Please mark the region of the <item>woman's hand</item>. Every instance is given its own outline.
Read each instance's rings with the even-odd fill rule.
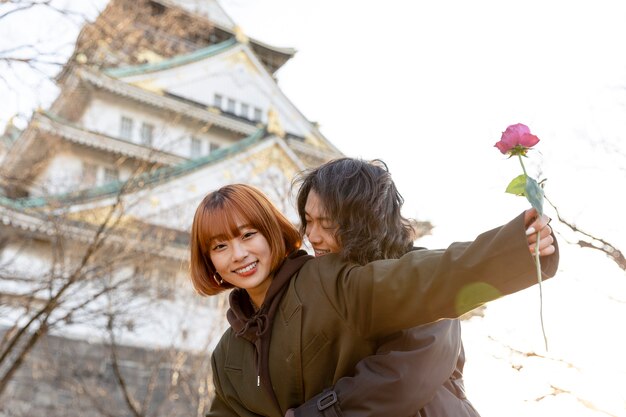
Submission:
[[[533,208],[525,211],[525,218],[526,232],[529,251],[534,255],[537,238],[537,232],[539,232],[539,256],[545,256],[552,255],[557,250],[553,244],[554,242],[552,235],[552,230],[549,224],[551,219],[545,215],[539,216],[536,210]]]
[[[293,409],[288,409],[286,412],[285,417],[295,417],[295,414]]]

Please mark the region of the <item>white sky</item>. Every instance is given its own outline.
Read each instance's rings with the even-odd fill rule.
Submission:
[[[347,155],[386,160],[407,202],[407,215],[433,221],[443,239],[472,238],[476,232],[507,219],[525,207],[525,200],[502,193],[509,180],[521,173],[518,162],[505,160],[493,146],[507,125],[522,121],[543,140],[536,148],[544,155],[531,154],[529,163],[544,171],[547,192],[569,218],[595,231],[597,218],[618,220],[626,208],[618,190],[626,187],[626,106],[626,24],[626,4],[622,1],[511,1],[493,0],[393,1],[381,2],[365,1],[223,0],[223,6],[248,34],[275,45],[295,47],[299,52],[278,74],[281,87],[307,117],[320,122],[325,135]],[[621,156],[588,145],[604,141],[619,145]],[[624,227],[612,236],[616,239],[626,235]],[[609,233],[615,224],[600,231]]]
[[[548,178],[546,192],[568,218],[593,232],[626,246],[626,227],[620,217],[626,210],[619,191],[626,187],[626,57],[626,4],[623,0],[571,1],[453,0],[423,1],[291,0],[222,0],[223,7],[247,34],[274,45],[295,47],[299,53],[278,72],[279,85],[308,118],[320,122],[323,133],[347,155],[385,160],[406,200],[406,215],[433,222],[437,227],[428,244],[441,246],[452,240],[471,239],[480,231],[503,222],[526,207],[524,199],[502,193],[510,179],[522,172],[517,161],[507,160],[492,146],[509,123],[525,122],[542,140],[528,161],[533,175]],[[0,52],[13,42],[70,39],[77,26],[57,24],[58,19],[47,18],[44,24],[30,25],[28,33],[5,23],[0,28]],[[0,125],[17,109],[21,111],[49,101],[50,86],[38,87],[35,96],[25,93],[13,94],[0,82]],[[102,7],[107,1],[56,0],[59,4],[93,12],[93,3]],[[602,145],[605,141],[613,147],[610,153]]]

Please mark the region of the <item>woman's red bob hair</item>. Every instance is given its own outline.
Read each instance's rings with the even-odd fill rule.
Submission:
[[[231,184],[212,192],[205,197],[196,210],[191,230],[191,242],[190,275],[195,290],[202,295],[208,296],[217,294],[234,286],[224,281],[220,286],[214,278],[215,269],[210,259],[209,253],[211,241],[215,238],[221,238],[232,239],[240,235],[238,228],[238,222],[242,222],[258,230],[267,239],[271,252],[271,275],[280,266],[287,255],[301,247],[301,236],[295,227],[269,200],[262,192],[251,186],[244,184]]]

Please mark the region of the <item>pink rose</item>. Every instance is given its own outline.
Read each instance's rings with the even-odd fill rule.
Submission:
[[[543,214],[543,206],[544,194],[542,186],[534,179],[528,176],[523,160],[529,149],[536,145],[539,141],[538,137],[530,133],[530,129],[526,125],[518,123],[507,127],[503,133],[501,139],[494,146],[503,154],[508,154],[510,157],[517,156],[521,165],[523,173],[512,180],[507,187],[505,192],[517,195],[525,196],[531,205],[539,214]],[[537,279],[539,284],[540,308],[540,314],[542,330],[546,351],[548,350],[548,344],[544,326],[543,317],[542,279],[539,249],[539,245],[535,245],[535,252],[534,254],[537,267]],[[540,240],[540,232],[536,233],[536,241]]]
[[[508,126],[501,138],[494,146],[498,148],[502,154],[512,153],[512,155],[517,154],[525,155],[526,151],[538,143],[540,138],[530,133],[530,129],[524,124],[519,123],[517,124]]]

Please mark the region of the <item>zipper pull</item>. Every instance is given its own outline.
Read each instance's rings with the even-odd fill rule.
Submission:
[[[260,387],[260,375],[257,375],[257,387]]]

